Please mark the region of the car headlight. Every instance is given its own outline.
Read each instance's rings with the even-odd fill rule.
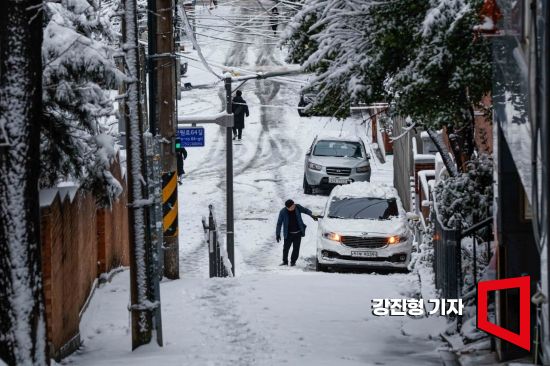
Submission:
[[[356,169],[357,173],[365,173],[370,171],[371,170],[370,165],[366,165],[366,166],[357,167]]]
[[[391,245],[392,244],[397,244],[408,241],[406,237],[402,237],[395,235],[387,238],[387,243]]]
[[[341,235],[337,234],[339,233],[330,232],[326,232],[325,234],[324,232],[324,237],[332,241],[341,242]]]
[[[308,162],[308,168],[314,170],[321,171],[323,167],[321,165],[313,163],[314,162]]]

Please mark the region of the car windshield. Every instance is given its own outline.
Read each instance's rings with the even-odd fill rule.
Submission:
[[[388,220],[392,217],[398,216],[398,210],[397,203],[395,198],[384,199],[380,198],[342,198],[334,197],[331,202],[328,215],[329,218],[350,219]]]
[[[349,157],[362,158],[363,154],[361,149],[361,145],[359,142],[339,141],[331,141],[323,140],[318,142],[315,146],[313,153],[314,156],[320,156],[343,157]]]

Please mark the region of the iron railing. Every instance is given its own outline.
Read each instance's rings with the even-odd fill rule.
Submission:
[[[434,235],[433,239],[434,249],[434,266],[435,284],[436,288],[440,290],[442,298],[461,298],[462,278],[461,236],[461,232],[460,228],[455,229],[446,227],[442,222],[437,209],[437,205],[434,197],[432,215],[432,221],[434,225]]]
[[[219,244],[217,225],[215,217],[214,208],[211,203],[209,206],[209,215],[208,220],[203,215],[202,220],[203,227],[205,234],[205,239],[208,245],[209,259],[209,272],[210,278],[215,277],[228,277],[230,270],[228,271],[226,267],[227,257],[227,251]]]
[[[437,204],[434,193],[432,193],[433,205],[433,209],[431,214],[434,227],[434,235],[433,239],[434,247],[434,264],[435,284],[437,289],[441,291],[441,296],[445,298],[463,298],[463,281],[464,277],[462,265],[464,252],[462,242],[465,237],[472,237],[473,284],[475,288],[478,280],[478,245],[484,242],[486,251],[487,265],[491,255],[491,249],[490,240],[486,239],[479,235],[480,231],[492,226],[493,217],[489,217],[465,229],[461,227],[453,228],[449,228],[444,225],[439,214]]]

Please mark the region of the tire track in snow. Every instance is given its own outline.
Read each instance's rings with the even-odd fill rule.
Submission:
[[[273,190],[274,196],[282,200],[286,199],[288,195],[288,189],[284,175],[286,167],[301,158],[301,149],[296,146],[295,139],[286,132],[287,123],[283,120],[285,114],[276,109],[259,106],[260,117],[259,121],[261,129],[255,145],[245,144],[234,150],[234,166],[235,188],[236,193],[245,184],[248,191],[252,185],[257,193],[250,194],[259,197],[263,191],[269,192]],[[213,179],[217,180],[214,190],[225,192],[225,130],[220,127],[217,143],[208,150],[208,159],[204,160],[200,166],[189,171],[188,180],[196,181],[207,179]],[[260,67],[279,66],[283,64],[275,57],[277,48],[269,45],[262,45],[264,39],[248,35],[246,39],[252,39],[259,47],[236,43],[231,46],[225,60],[225,65],[246,66],[249,51],[256,54],[255,65]],[[267,270],[272,264],[274,252],[279,250],[279,246],[274,244],[272,238],[267,238],[256,245],[252,252],[242,253],[245,264],[252,269],[261,270]],[[261,105],[282,104],[287,100],[280,96],[281,84],[270,80],[256,80],[253,90]],[[190,270],[194,272],[199,271],[203,264],[207,266],[207,261],[202,254],[207,254],[203,243],[186,254],[190,257],[185,262]],[[270,183],[260,186],[253,175],[260,171],[269,174]],[[222,86],[218,91],[218,96],[223,103],[225,99],[225,91]],[[272,208],[269,207],[260,211],[260,215],[273,215]],[[251,13],[250,9],[240,9],[240,13],[244,15]],[[244,35],[236,35],[235,40],[244,40]],[[223,218],[219,217],[220,224]],[[266,21],[266,27],[270,26]]]

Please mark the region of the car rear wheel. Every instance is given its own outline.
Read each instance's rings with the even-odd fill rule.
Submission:
[[[313,189],[312,188],[308,183],[305,175],[304,174],[303,184],[304,194],[311,195],[313,193]]]

